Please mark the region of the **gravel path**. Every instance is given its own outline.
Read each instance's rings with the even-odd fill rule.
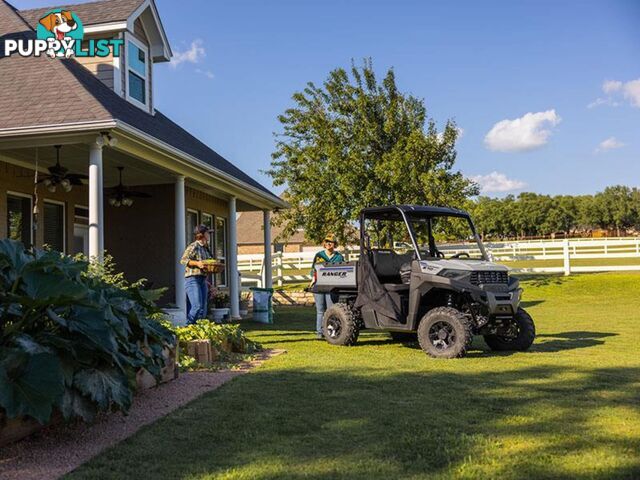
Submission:
[[[80,423],[69,425],[58,425],[43,430],[26,439],[4,447],[0,450],[0,480],[47,480],[56,479],[78,467],[106,449],[134,434],[142,427],[151,423],[193,400],[206,392],[214,390],[233,378],[245,373],[272,357],[284,353],[284,350],[266,350],[253,361],[241,363],[237,370],[228,370],[216,372],[194,372],[182,374],[178,379],[144,391],[135,397],[132,408],[127,416],[117,413],[103,416],[91,425]]]

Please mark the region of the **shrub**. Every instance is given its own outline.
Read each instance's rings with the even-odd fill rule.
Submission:
[[[160,312],[154,302],[160,295],[159,291],[144,290],[139,284],[131,285],[123,281],[110,282],[104,277],[113,273],[91,267],[87,262],[52,251],[28,251],[21,243],[11,240],[0,240],[0,404],[9,418],[27,414],[42,423],[47,423],[54,408],[60,410],[66,419],[78,417],[90,422],[97,412],[112,409],[129,410],[135,385],[135,373],[142,367],[158,378],[164,365],[163,348],[175,344],[175,339],[170,331],[151,318]]]
[[[251,354],[262,350],[262,345],[247,338],[245,334],[238,325],[228,324],[216,324],[208,320],[202,319],[193,324],[182,327],[177,327],[173,330],[179,340],[181,352],[187,352],[187,343],[194,340],[209,340],[213,348],[218,352],[219,356],[224,357],[226,353],[232,353]],[[180,362],[183,367],[183,361],[181,356]]]

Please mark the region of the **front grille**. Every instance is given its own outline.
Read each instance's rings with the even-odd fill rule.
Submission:
[[[471,283],[475,285],[486,284],[508,284],[508,273],[501,271],[474,271],[471,275]]]

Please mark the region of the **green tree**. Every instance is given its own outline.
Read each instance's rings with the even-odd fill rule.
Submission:
[[[381,83],[377,81],[371,61],[366,59],[360,67],[353,65],[349,72],[341,68],[332,71],[321,87],[309,82],[304,90],[293,95],[294,105],[279,117],[283,130],[278,136],[269,174],[277,186],[285,186],[285,197],[292,207],[277,217],[287,236],[303,225],[308,239],[318,242],[329,231],[334,231],[343,242],[350,235],[359,212],[363,207],[392,204],[411,204],[461,206],[467,198],[478,193],[477,186],[453,168],[456,157],[455,143],[459,133],[452,119],[446,122],[443,132],[439,132],[433,119],[428,117],[423,100],[400,92],[397,88],[394,71],[389,69]]]
[[[620,232],[621,228],[631,227],[635,222],[632,191],[629,187],[618,185],[607,187],[603,192],[596,194],[596,199],[603,214],[603,218],[607,226],[614,227],[617,231],[617,236],[620,236]]]

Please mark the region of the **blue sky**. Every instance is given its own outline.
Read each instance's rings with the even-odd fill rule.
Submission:
[[[490,196],[525,190],[551,194],[595,192],[613,184],[640,185],[640,1],[555,1],[449,2],[358,0],[227,0],[157,0],[158,7],[173,48],[181,62],[155,66],[155,106],[201,138],[220,153],[270,187],[271,181],[257,171],[268,168],[274,145],[273,132],[280,130],[276,116],[291,105],[290,96],[308,81],[321,82],[333,67],[349,67],[351,60],[371,56],[380,75],[393,66],[401,89],[425,100],[430,115],[442,125],[447,118],[453,118],[464,131],[458,145],[458,167],[465,175],[478,178]],[[13,0],[16,8],[30,8],[51,2]]]

